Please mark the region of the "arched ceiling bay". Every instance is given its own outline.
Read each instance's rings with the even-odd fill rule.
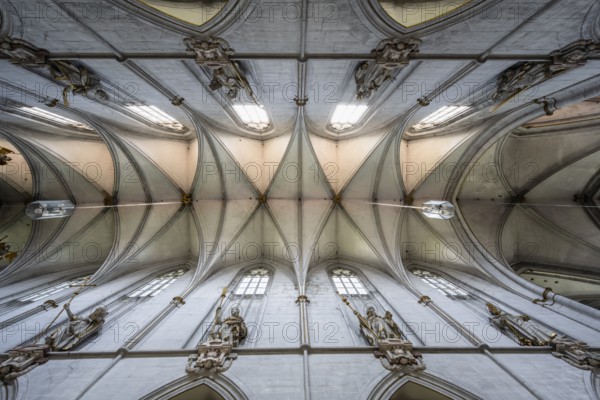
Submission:
[[[59,2],[49,1],[46,10],[69,18],[23,19],[18,11],[3,14],[1,74],[0,147],[14,151],[8,164],[0,167],[0,236],[18,244],[18,258],[0,263],[0,279],[6,282],[26,277],[77,269],[95,270],[98,281],[169,260],[181,260],[197,267],[191,286],[230,264],[271,257],[293,269],[302,293],[310,269],[326,261],[345,260],[370,265],[400,280],[406,263],[430,263],[489,276],[527,262],[598,274],[595,260],[600,250],[598,192],[597,96],[600,92],[598,39],[587,23],[593,1],[538,0],[517,12],[509,1],[464,1],[419,21],[389,17],[398,11],[418,15],[432,2],[399,3],[364,1],[256,3],[251,11],[247,1],[209,2],[214,12],[209,15],[206,2],[128,1],[125,9],[112,0],[72,11]],[[29,221],[23,207],[32,200],[72,200],[77,210],[69,219]],[[413,208],[428,200],[450,200],[458,207],[458,217],[451,221],[429,220]],[[51,263],[39,255],[52,255],[76,242],[74,256]],[[331,123],[340,106],[350,106],[349,128]],[[32,107],[52,114],[51,118],[31,112]],[[268,121],[248,122],[251,113]],[[204,12],[180,14],[191,7]]]

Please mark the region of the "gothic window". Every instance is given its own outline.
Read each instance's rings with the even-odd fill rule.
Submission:
[[[246,273],[242,279],[234,292],[235,296],[245,297],[248,296],[261,296],[265,294],[268,282],[269,282],[269,271],[265,268],[257,268]]]
[[[430,286],[434,288],[448,297],[454,299],[465,299],[470,296],[467,292],[445,279],[434,273],[427,271],[417,269],[413,269],[412,273],[417,276],[426,283]]]
[[[64,290],[70,287],[76,287],[82,285],[83,281],[89,278],[89,276],[82,277],[72,280],[63,282],[41,290],[35,292],[19,299],[20,302],[34,302],[45,298],[55,294]]]
[[[154,279],[149,282],[128,295],[128,297],[135,297],[139,298],[146,297],[153,297],[159,294],[163,291],[176,280],[184,274],[186,270],[182,268],[166,273]]]
[[[356,274],[353,272],[343,268],[336,268],[331,272],[331,276],[335,286],[338,293],[345,296],[353,296],[368,295],[368,292]]]

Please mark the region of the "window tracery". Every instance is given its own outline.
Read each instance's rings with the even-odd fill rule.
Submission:
[[[182,268],[166,273],[152,280],[128,295],[129,298],[135,297],[139,298],[146,297],[152,297],[156,296],[166,289],[170,285],[176,280],[183,275],[186,271],[185,269]]]
[[[429,285],[448,297],[454,299],[465,299],[469,297],[469,293],[450,282],[444,278],[434,273],[428,271],[417,269],[410,271],[422,280]]]

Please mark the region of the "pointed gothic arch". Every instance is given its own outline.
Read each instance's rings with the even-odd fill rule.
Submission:
[[[369,387],[366,388],[364,394],[370,393],[365,397],[369,400],[410,400],[425,399],[438,400],[480,400],[481,398],[454,384],[427,373],[421,373],[416,376],[392,374],[388,374],[383,379],[376,381],[369,393]]]
[[[194,399],[217,400],[248,400],[248,398],[240,388],[231,380],[222,375],[209,378],[203,377],[199,379],[191,376],[186,376],[169,383],[157,389],[143,397],[139,400],[183,400]]]

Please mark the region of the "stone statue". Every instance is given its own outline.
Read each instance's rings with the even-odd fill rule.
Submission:
[[[186,372],[192,374],[207,374],[211,375],[227,370],[238,356],[232,351],[247,335],[247,328],[243,319],[240,315],[239,307],[233,306],[228,317],[221,321],[221,311],[228,289],[224,288],[221,294],[219,306],[217,308],[213,324],[209,332],[207,340],[199,344],[196,349],[196,353],[189,356],[186,368]]]
[[[9,154],[14,154],[14,151],[11,150],[3,147],[0,147],[0,166],[6,165],[13,159],[7,155]]]
[[[360,63],[355,71],[356,93],[356,97],[358,101],[369,99],[373,93],[377,91],[387,80],[391,79],[396,71],[408,65],[409,61],[409,56],[413,53],[417,53],[421,42],[417,39],[410,38],[405,40],[396,38],[392,39],[386,39],[379,43],[372,53],[376,59]]]
[[[530,317],[526,315],[514,315],[506,313],[493,304],[488,302],[486,305],[491,316],[489,321],[516,342],[523,346],[545,346],[550,344],[557,335],[556,333],[548,333],[533,324],[524,324],[530,321]]]
[[[51,77],[56,80],[66,82],[67,84],[63,91],[63,101],[65,106],[69,106],[68,97],[69,91],[74,95],[78,94],[87,96],[88,94],[92,93],[95,99],[101,102],[107,102],[109,98],[108,94],[102,89],[99,78],[86,69],[83,65],[77,64],[70,61],[62,60],[50,61],[48,66]]]
[[[50,346],[53,351],[66,351],[70,350],[86,339],[90,336],[98,332],[103,325],[108,311],[104,306],[97,307],[87,318],[82,318],[72,313],[68,302],[63,306],[69,317],[69,322],[58,329],[52,334],[45,339],[46,343]]]
[[[366,315],[367,313],[366,320],[369,326],[362,326],[361,329],[371,345],[376,345],[380,340],[387,339],[404,339],[404,336],[395,322],[393,321],[391,312],[386,311],[385,318],[383,318],[377,314],[374,307],[371,306],[367,308]]]
[[[38,344],[24,347],[19,347],[8,351],[9,358],[0,364],[0,380],[6,382],[12,381],[18,377],[23,375],[30,371],[37,366],[46,362],[49,360],[45,357],[50,348],[47,344],[42,345]]]
[[[373,306],[369,306],[366,311],[366,317],[362,315],[352,307],[348,299],[338,293],[343,302],[350,308],[357,317],[359,321],[361,331],[368,341],[370,345],[379,347],[374,352],[375,357],[379,358],[384,368],[391,371],[398,372],[406,372],[424,370],[425,366],[421,354],[413,351],[412,343],[407,339],[394,321],[390,311],[386,311],[385,317],[378,316]]]
[[[240,315],[239,307],[231,307],[230,316],[221,321],[219,316],[215,322],[215,330],[211,335],[211,339],[219,339],[225,342],[231,343],[233,347],[238,346],[241,341],[247,337],[247,328],[243,319]]]

